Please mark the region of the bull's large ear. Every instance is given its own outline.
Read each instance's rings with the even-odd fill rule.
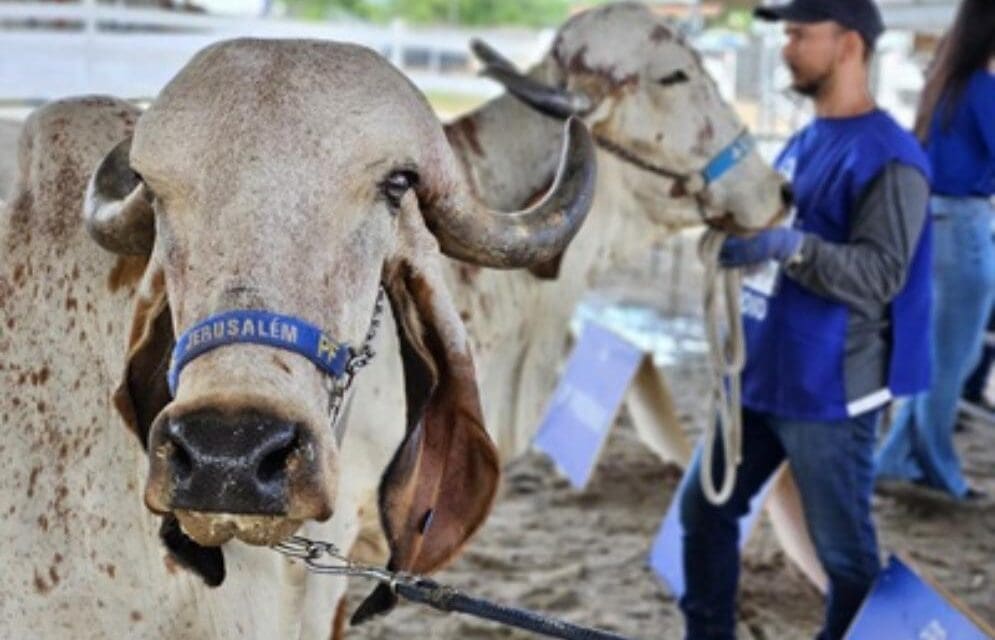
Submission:
[[[453,560],[489,514],[498,487],[500,468],[497,451],[484,427],[474,368],[464,327],[451,302],[439,269],[437,244],[424,228],[414,230],[413,195],[407,196],[402,214],[402,243],[410,243],[388,273],[385,282],[399,332],[407,401],[407,434],[382,478],[379,497],[382,522],[391,551],[389,570],[428,574]],[[390,609],[396,600],[388,588],[380,588],[362,605],[353,618],[354,624]],[[419,236],[413,242],[407,233]]]
[[[113,395],[114,404],[128,426],[139,439],[144,449],[148,444],[148,433],[153,421],[169,401],[170,397],[166,376],[174,340],[170,312],[167,299],[163,272],[153,259],[147,268],[136,294],[125,367],[122,378]]]

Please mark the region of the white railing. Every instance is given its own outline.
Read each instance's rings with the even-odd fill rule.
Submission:
[[[443,57],[468,55],[468,39],[483,32],[458,29],[412,29],[398,23],[383,27],[360,22],[312,23],[275,19],[222,17],[98,4],[92,0],[81,3],[61,4],[30,2],[0,4],[0,100],[42,100],[82,93],[106,93],[129,98],[152,98],[197,50],[217,41],[237,37],[326,39],[360,44],[380,52],[406,73],[423,90],[488,97],[500,91],[494,83],[475,76],[470,68],[445,73]],[[551,34],[528,31],[487,31],[487,38],[515,61],[526,64],[538,59],[548,45]],[[405,54],[415,52],[428,62],[417,67],[405,65]]]

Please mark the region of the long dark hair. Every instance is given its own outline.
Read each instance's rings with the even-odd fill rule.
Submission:
[[[995,53],[995,0],[962,0],[954,24],[942,40],[927,75],[927,80],[920,101],[915,124],[915,133],[920,140],[927,141],[934,114],[939,107],[943,109],[944,126],[949,126],[972,73],[987,66]]]

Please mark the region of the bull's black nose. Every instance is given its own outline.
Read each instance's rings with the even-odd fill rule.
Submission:
[[[167,448],[172,488],[172,508],[205,512],[248,514],[285,515],[288,507],[287,465],[290,458],[300,445],[298,426],[255,412],[227,415],[214,412],[200,412],[180,416],[171,420],[165,428],[164,439],[173,446]]]
[[[790,183],[784,183],[781,187],[781,195],[783,203],[787,206],[791,206],[794,202],[793,188]]]

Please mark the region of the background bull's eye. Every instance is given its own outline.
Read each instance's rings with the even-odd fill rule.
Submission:
[[[381,188],[384,195],[388,201],[392,206],[398,206],[405,193],[417,184],[417,175],[411,171],[400,170],[390,173],[382,184]]]
[[[689,76],[682,70],[676,70],[676,71],[658,79],[658,84],[665,86],[669,86],[682,83],[689,81]]]

